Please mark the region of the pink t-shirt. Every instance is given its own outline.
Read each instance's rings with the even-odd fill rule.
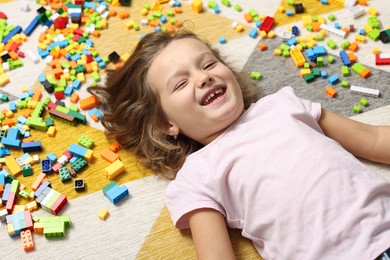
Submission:
[[[189,156],[176,178],[168,185],[166,202],[174,224],[181,229],[190,227],[185,213],[202,208],[211,208],[223,213],[228,227],[242,229],[242,235],[252,240],[259,253],[266,259],[373,259],[390,246],[390,182],[373,172],[333,140],[324,135],[318,123],[321,112],[320,104],[297,98],[292,88],[286,87],[274,94],[265,97],[250,107],[241,117],[213,142]]]

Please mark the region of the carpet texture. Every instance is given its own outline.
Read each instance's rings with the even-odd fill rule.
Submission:
[[[191,10],[189,1],[180,1],[182,13],[175,14],[175,18],[207,40],[225,56],[234,67],[247,73],[258,72],[262,74],[261,79],[253,81],[266,96],[287,85],[294,87],[298,96],[321,103],[324,108],[363,122],[390,125],[390,65],[376,66],[372,50],[377,47],[383,53],[390,54],[390,45],[367,37],[355,53],[359,62],[371,71],[371,75],[365,79],[353,73],[346,77],[341,74],[342,61],[339,56],[341,44],[347,41],[353,42],[360,29],[365,28],[370,11],[377,10],[381,31],[390,27],[390,10],[386,1],[373,0],[368,2],[361,17],[353,19],[348,8],[344,8],[339,1],[331,0],[326,5],[316,0],[302,0],[305,10],[304,14],[287,15],[277,10],[281,6],[286,10],[294,10],[287,0],[268,1],[262,0],[256,1],[232,0],[230,8],[217,1],[220,11],[219,15],[207,7],[208,1],[203,1],[204,11],[198,14]],[[54,118],[57,133],[54,138],[47,136],[46,132],[33,130],[31,134],[34,139],[42,142],[43,151],[37,153],[42,160],[51,152],[59,157],[84,134],[94,141],[93,153],[95,158],[77,178],[85,179],[86,191],[76,192],[72,182],[62,183],[57,174],[47,175],[53,188],[66,195],[69,201],[59,215],[70,217],[72,223],[64,238],[47,239],[41,234],[32,233],[36,249],[27,253],[23,251],[20,237],[9,238],[4,222],[0,224],[1,259],[196,259],[190,231],[179,231],[173,226],[164,203],[164,195],[168,180],[158,177],[139,163],[131,152],[119,149],[118,154],[125,167],[125,172],[115,177],[114,181],[129,188],[130,196],[115,206],[103,195],[102,188],[110,182],[103,170],[110,164],[99,156],[111,143],[105,136],[100,122],[94,122],[86,111],[79,111],[87,116],[88,121],[86,125],[71,126]],[[319,69],[326,71],[328,75],[338,75],[341,80],[347,80],[351,84],[380,90],[380,97],[365,97],[370,105],[361,108],[363,113],[355,114],[352,110],[364,96],[353,94],[339,83],[332,86],[337,92],[336,97],[329,97],[324,90],[330,84],[326,78],[318,78],[307,84],[290,57],[275,56],[273,52],[283,43],[281,36],[294,25],[299,28],[300,36],[305,40],[320,33],[308,31],[303,25],[302,16],[323,17],[330,26],[338,22],[343,28],[353,24],[357,30],[342,38],[329,34],[316,43],[326,48],[325,65]],[[90,36],[96,50],[101,57],[106,57],[115,50],[121,56],[129,53],[142,34],[150,32],[154,29],[140,23],[148,17],[140,15],[146,1],[131,1],[131,7],[110,6],[109,10],[129,11],[129,18],[120,19],[118,15],[107,18],[107,28],[102,30],[99,37]],[[8,96],[9,102],[0,102],[1,111],[9,109],[9,103],[18,101],[23,89],[43,90],[43,97],[50,97],[54,103],[56,97],[45,92],[38,80],[38,74],[52,75],[52,68],[41,59],[36,64],[27,57],[22,60],[23,66],[5,73],[11,81],[0,88],[0,93]],[[0,11],[8,15],[7,24],[26,28],[37,14],[36,10],[41,6],[32,1],[27,1],[31,10],[27,12],[20,10],[21,1],[0,1]],[[276,35],[274,39],[247,36],[255,24],[246,22],[243,15],[253,9],[261,16],[275,17],[275,24],[272,29]],[[228,230],[238,259],[261,259],[249,240],[242,237],[239,230]],[[39,26],[19,48],[23,51],[31,50],[36,53],[43,26]],[[17,178],[28,190],[41,170],[41,166],[37,164],[33,166],[34,175]],[[368,165],[390,180],[390,166],[363,161]],[[87,74],[87,80],[77,92],[82,99],[89,96],[85,89],[94,81]],[[109,217],[104,221],[99,219],[97,215],[101,208],[109,209]],[[127,29],[125,24],[130,21],[140,24],[140,30]],[[41,209],[32,212],[33,217],[52,216]],[[244,32],[237,32],[232,27],[233,21],[243,25]],[[11,149],[11,155],[17,158],[25,154],[19,149]],[[326,43],[331,38],[339,46],[334,50],[328,47]],[[24,112],[33,110],[28,108],[15,111],[14,119]],[[25,205],[29,201],[18,197],[16,204]],[[264,51],[258,50],[259,43],[265,43],[268,48]],[[336,58],[333,64],[327,63],[327,57],[332,55]],[[67,95],[62,101],[67,107],[71,104]],[[171,8],[164,2],[162,12],[166,13]],[[219,44],[219,37],[224,37],[228,43]],[[327,18],[333,13],[337,19],[333,22]],[[237,4],[243,8],[240,12],[233,8]],[[98,71],[104,80],[104,68]]]

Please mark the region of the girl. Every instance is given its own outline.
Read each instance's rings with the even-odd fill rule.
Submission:
[[[95,94],[99,95],[107,110],[102,121],[109,136],[118,140],[122,146],[133,150],[143,163],[154,171],[174,178],[167,190],[166,202],[174,223],[180,229],[191,228],[197,254],[200,259],[235,259],[226,227],[242,229],[242,235],[252,240],[259,253],[266,259],[374,259],[381,256],[390,246],[390,183],[364,166],[355,156],[390,164],[390,127],[363,124],[321,109],[320,104],[298,98],[290,86],[258,100],[259,93],[246,78],[231,69],[211,47],[192,33],[184,31],[173,35],[157,32],[146,35],[138,44],[133,53],[121,69],[109,74],[106,87],[91,89]]]

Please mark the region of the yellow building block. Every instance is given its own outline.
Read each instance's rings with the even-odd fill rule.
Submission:
[[[268,32],[267,37],[271,39],[275,38],[276,36],[275,32],[271,30],[271,31]]]
[[[105,172],[108,178],[111,180],[121,173],[125,170],[123,162],[119,161],[121,160],[116,160],[116,161],[112,163],[108,166],[105,168]]]
[[[355,38],[356,41],[359,42],[364,43],[365,41],[365,36],[361,35],[356,35]]]
[[[300,71],[300,75],[303,77],[311,73],[311,70],[309,69],[301,69]]]
[[[5,163],[9,170],[12,174],[12,175],[16,177],[17,176],[22,172],[22,170],[20,166],[17,162],[14,157],[10,156],[6,156],[5,159]]]
[[[0,86],[3,86],[7,84],[8,82],[9,84],[9,77],[5,74],[0,74]]]
[[[55,136],[57,131],[56,128],[57,127],[51,126],[50,126],[47,131],[47,135],[50,137],[54,137]]]
[[[36,201],[32,201],[28,203],[25,205],[25,206],[27,210],[32,211],[36,210],[38,209],[38,205],[37,205]]]
[[[381,53],[380,49],[375,47],[375,48],[372,49],[372,53],[377,54]]]
[[[193,0],[191,3],[191,8],[194,12],[198,13],[202,12],[203,8],[203,2],[200,0]]]
[[[105,208],[103,208],[99,211],[98,216],[99,218],[103,220],[105,220],[108,216],[109,213],[107,209]]]

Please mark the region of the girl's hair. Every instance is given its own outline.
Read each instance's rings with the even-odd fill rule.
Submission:
[[[123,148],[130,149],[146,167],[150,168],[155,174],[161,174],[169,178],[174,177],[183,164],[188,155],[202,147],[202,145],[182,135],[175,138],[167,135],[166,131],[168,124],[167,116],[163,112],[157,91],[147,81],[148,70],[157,54],[173,41],[186,38],[196,39],[207,45],[218,59],[232,70],[242,89],[245,110],[252,103],[257,101],[260,95],[259,90],[247,76],[234,70],[226,64],[217,50],[211,48],[209,44],[205,42],[192,32],[183,30],[173,34],[161,32],[155,32],[145,35],[137,44],[132,54],[120,69],[108,72],[106,86],[89,87],[88,91],[98,97],[105,108],[104,114],[101,121],[106,130],[107,137],[118,141]]]

